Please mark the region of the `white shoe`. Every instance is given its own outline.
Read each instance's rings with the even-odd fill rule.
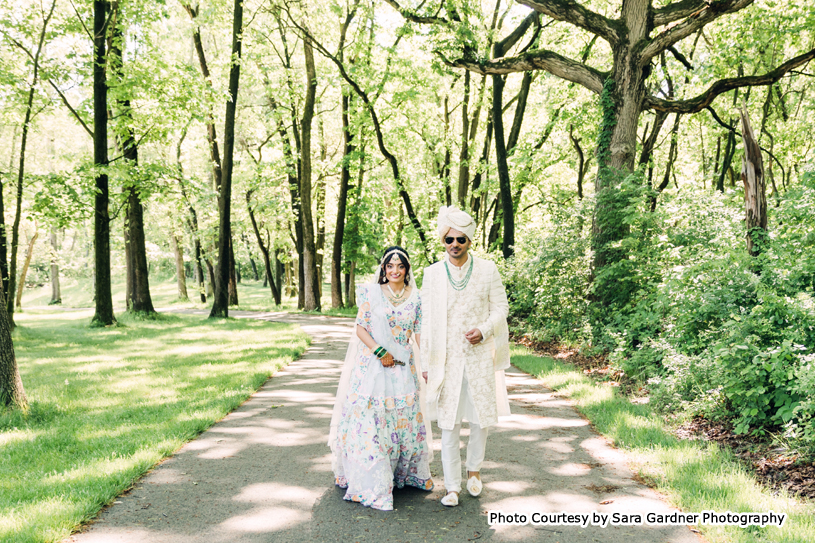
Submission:
[[[449,492],[446,496],[441,499],[442,505],[449,507],[453,507],[459,505],[458,498],[458,494],[454,492]]]
[[[467,489],[471,496],[475,497],[479,496],[482,490],[483,486],[481,480],[473,476],[468,479],[467,484]]]

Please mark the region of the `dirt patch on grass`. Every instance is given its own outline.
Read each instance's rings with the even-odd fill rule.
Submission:
[[[699,439],[715,442],[730,449],[733,453],[753,469],[759,481],[765,486],[777,491],[784,490],[791,494],[810,499],[815,499],[815,463],[768,440],[759,440],[754,437],[734,433],[731,424],[726,421],[712,421],[698,417],[678,427],[675,434],[682,439]]]

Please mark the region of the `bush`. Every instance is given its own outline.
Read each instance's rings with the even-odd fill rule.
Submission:
[[[808,176],[770,209],[770,224],[758,257],[750,257],[744,244],[743,199],[740,191],[706,194],[687,189],[659,196],[659,205],[651,212],[651,190],[632,175],[616,187],[625,195],[619,215],[629,232],[611,248],[616,260],[598,272],[589,286],[590,246],[574,226],[588,214],[586,208],[578,206],[558,223],[524,239],[514,260],[506,265],[512,317],[542,339],[576,340],[610,351],[610,361],[636,382],[649,383],[654,405],[667,412],[732,419],[737,432],[758,435],[786,430],[787,434],[815,452],[815,310],[815,175]],[[586,303],[587,296],[605,303]],[[618,290],[599,294],[599,289]]]

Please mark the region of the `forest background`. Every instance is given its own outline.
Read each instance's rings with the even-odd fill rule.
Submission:
[[[608,1],[567,2],[562,0],[288,1],[12,0],[3,4],[0,20],[0,273],[3,279],[1,393],[3,404],[26,405],[9,332],[26,303],[95,305],[93,325],[112,326],[121,311],[148,317],[156,311],[151,292],[171,280],[183,307],[211,307],[211,317],[227,317],[230,307],[244,307],[237,285],[256,285],[253,307],[354,312],[354,285],[372,272],[385,245],[400,244],[411,253],[415,278],[443,253],[435,234],[435,217],[441,205],[458,205],[477,220],[476,253],[499,262],[510,298],[512,328],[519,337],[574,346],[587,355],[606,354],[616,372],[648,392],[653,405],[669,413],[730,421],[736,433],[779,437],[806,457],[815,451],[815,181],[813,72],[808,63],[815,55],[815,6],[810,0]]]

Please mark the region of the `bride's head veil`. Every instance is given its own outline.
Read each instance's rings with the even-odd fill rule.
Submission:
[[[349,339],[349,344],[346,354],[334,404],[330,426],[328,445],[336,454],[335,446],[338,428],[342,415],[342,408],[347,398],[352,372],[356,361],[357,353],[363,344],[358,337],[356,331],[356,324],[354,326]],[[429,461],[433,459],[432,433],[430,420],[427,416],[426,395],[426,384],[421,376],[422,372],[419,347],[413,335],[411,340],[414,362],[419,380],[420,407],[426,430],[426,441],[428,449]],[[397,249],[407,258],[406,253],[397,248],[389,248],[385,253],[377,268],[369,280],[360,287],[371,290],[380,288],[378,281],[386,264]],[[417,288],[414,284],[412,288]]]

